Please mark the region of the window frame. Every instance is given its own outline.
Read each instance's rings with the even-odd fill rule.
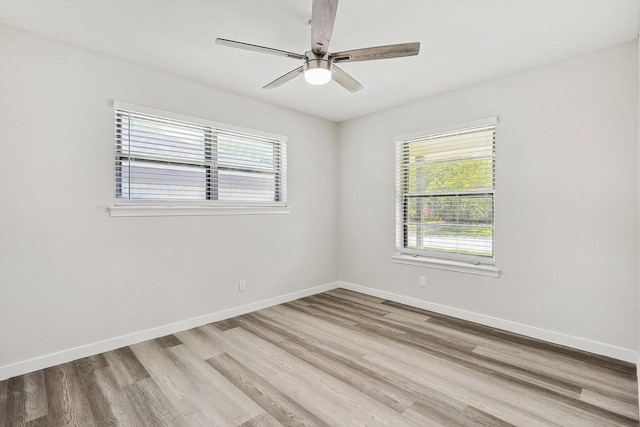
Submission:
[[[404,135],[393,138],[396,158],[395,159],[396,219],[395,223],[396,233],[396,254],[392,257],[394,263],[425,266],[442,269],[498,277],[500,271],[495,267],[496,259],[496,189],[495,176],[496,166],[495,143],[498,117],[491,117],[486,119]],[[411,196],[407,196],[409,181],[407,177],[410,168],[404,166],[406,158],[401,147],[413,140],[425,139],[449,133],[462,132],[491,126],[494,128],[493,163],[493,176],[492,189],[488,191],[462,191],[439,194],[435,197],[470,195],[468,196],[490,195],[493,203],[492,222],[492,253],[492,257],[452,252],[409,248],[407,219],[408,211],[407,205]]]
[[[160,110],[118,101],[113,101],[115,119],[114,134],[113,193],[114,201],[109,210],[110,216],[155,216],[200,215],[277,214],[291,212],[287,200],[287,143],[289,139],[285,136],[266,132]],[[205,171],[205,182],[203,188],[206,199],[198,200],[171,199],[170,197],[162,199],[131,199],[118,197],[122,192],[118,178],[118,162],[133,157],[119,155],[123,151],[118,149],[118,111],[128,112],[155,117],[161,120],[175,121],[203,128],[203,160],[191,162],[171,159],[167,164],[202,167]],[[234,165],[221,165],[216,161],[218,140],[216,134],[244,134],[273,141],[275,145],[276,161],[273,166],[273,172],[267,172],[274,177],[274,201],[259,201],[245,200],[241,201],[217,200],[219,185],[211,185],[220,170],[224,170],[243,173],[257,173],[256,171],[240,164]],[[141,159],[146,162],[142,154]]]

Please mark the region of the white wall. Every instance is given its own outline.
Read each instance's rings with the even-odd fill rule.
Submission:
[[[334,282],[337,278],[337,124],[239,96],[161,72],[111,58],[2,25],[0,29],[0,367],[137,332]],[[110,218],[106,208],[113,203],[113,99],[289,136],[289,215],[134,218]],[[246,278],[248,290],[239,294],[237,280]]]
[[[343,123],[340,128],[340,277],[342,281],[476,315],[480,319],[497,319],[507,326],[523,325],[520,330],[537,330],[594,344],[594,348],[635,361],[638,344],[638,246],[637,43],[632,42],[441,95]],[[482,119],[498,115],[496,159],[496,255],[501,274],[499,279],[391,263],[394,252],[394,136]],[[427,289],[417,288],[418,275],[427,275]]]
[[[637,124],[638,161],[638,205],[638,223],[640,226],[640,37],[637,46],[638,52],[637,59],[637,74],[636,76],[638,84],[638,93]],[[639,399],[640,397],[640,325],[639,323],[638,331],[639,336],[638,341],[638,351],[636,364]],[[637,284],[639,289],[638,296],[639,297],[638,304],[638,310],[640,314],[640,249],[639,247],[638,256],[638,280]],[[639,226],[638,243],[640,247],[640,228]],[[640,405],[639,407],[639,415],[640,413]],[[639,321],[640,323],[640,315],[639,317]],[[640,27],[639,32],[640,34]]]

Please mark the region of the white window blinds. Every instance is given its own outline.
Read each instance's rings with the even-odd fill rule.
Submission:
[[[286,205],[286,142],[284,138],[241,130],[200,119],[183,120],[116,106],[115,111],[115,188],[116,202],[143,204],[195,205]]]
[[[399,252],[491,264],[494,260],[494,204],[495,182],[495,118],[484,123],[450,131],[396,140],[397,228],[397,248]]]

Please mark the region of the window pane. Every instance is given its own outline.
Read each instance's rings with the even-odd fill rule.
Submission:
[[[180,124],[133,116],[122,120],[122,131],[121,145],[122,153],[132,157],[145,156],[164,159],[201,162],[205,161],[205,128],[184,124]]]
[[[196,166],[182,166],[140,161],[121,162],[121,181],[120,185],[122,198],[129,199],[141,199],[202,200],[206,199],[206,169]]]
[[[493,257],[493,197],[481,196],[454,196],[452,197],[415,197],[408,200],[406,212],[408,240],[407,247],[417,249],[441,251],[483,256]]]
[[[238,171],[226,171],[220,170],[218,173],[218,200],[231,201],[249,200],[256,201],[274,201],[275,195],[275,180],[273,175]]]
[[[478,159],[459,160],[450,162],[440,162],[431,164],[427,164],[421,161],[409,167],[409,193],[456,193],[468,191],[474,191],[491,190],[493,186],[493,158],[480,158]]]
[[[274,145],[272,142],[253,140],[245,138],[234,137],[227,135],[218,135],[218,146],[217,161],[222,166],[230,166],[240,169],[263,170],[273,170],[275,162]]]

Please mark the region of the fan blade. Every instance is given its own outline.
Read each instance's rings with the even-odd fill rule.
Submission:
[[[306,56],[298,54],[281,50],[265,47],[257,45],[225,39],[217,38],[216,40],[216,44],[236,48],[275,55],[288,57],[291,58],[301,60]]]
[[[347,73],[343,70],[335,65],[332,65],[333,73],[332,79],[349,91],[353,93],[363,89],[363,87],[360,83]]]
[[[271,82],[263,87],[263,89],[270,89],[278,87],[294,78],[303,73],[303,67],[301,66],[285,74]]]
[[[316,55],[323,56],[327,53],[333,30],[337,10],[338,0],[314,0],[312,8],[311,31],[311,49]]]
[[[336,63],[360,61],[375,60],[392,58],[419,55],[420,44],[418,41],[413,43],[405,43],[401,44],[380,46],[358,49],[347,51],[337,52],[332,54],[333,62]]]

